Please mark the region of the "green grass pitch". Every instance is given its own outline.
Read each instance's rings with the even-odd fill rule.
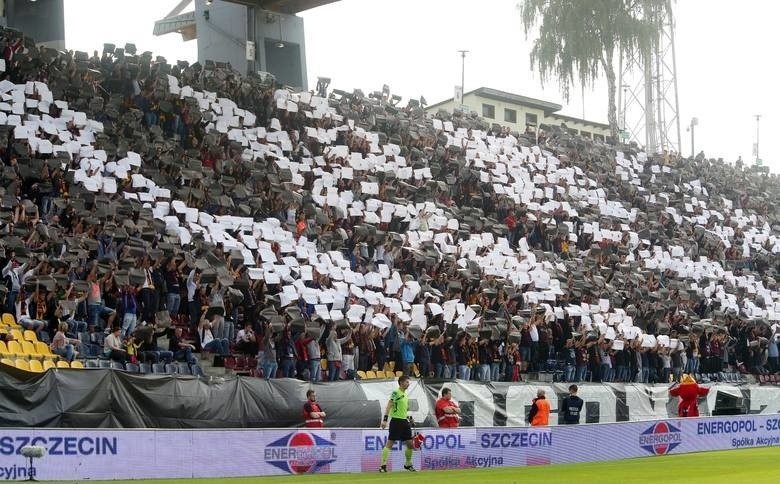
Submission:
[[[739,484],[747,482],[753,484],[779,482],[780,447],[759,448],[640,458],[606,462],[525,467],[442,471],[423,471],[411,473],[400,470],[384,474],[375,473],[333,474],[242,478],[103,481],[69,481],[96,484],[230,484],[269,483],[290,484],[303,483],[330,484],[353,483],[394,483],[456,484],[463,482],[472,482],[480,484],[585,483],[628,483],[653,482],[666,484],[700,482],[710,484],[718,483]]]

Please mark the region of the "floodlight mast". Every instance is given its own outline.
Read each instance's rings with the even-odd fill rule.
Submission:
[[[675,27],[671,0],[667,0],[664,7],[648,15],[654,15],[661,28],[657,44],[642,61],[640,53],[635,52],[633,56],[625,57],[621,54],[619,60],[619,85],[622,89],[618,91],[618,118],[624,135],[630,140],[642,144],[649,153],[668,151],[681,152],[681,130],[680,126],[675,43]]]
[[[756,132],[755,155],[756,159],[755,162],[758,166],[761,162],[759,148],[760,123],[761,114],[754,115],[756,122]]]

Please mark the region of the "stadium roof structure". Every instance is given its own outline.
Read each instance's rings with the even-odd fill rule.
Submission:
[[[181,0],[177,6],[162,19],[155,22],[153,34],[157,36],[172,33],[180,33],[185,41],[192,40],[197,37],[195,11],[181,12],[192,4],[194,0]],[[338,1],[339,0],[222,0],[226,2],[259,8],[273,12],[291,15]]]
[[[257,7],[269,11],[291,15],[294,14],[338,1],[339,0],[222,0],[227,2]]]

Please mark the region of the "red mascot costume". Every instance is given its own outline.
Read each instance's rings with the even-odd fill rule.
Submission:
[[[698,404],[698,398],[708,394],[709,389],[698,385],[692,375],[684,374],[680,383],[673,386],[669,391],[669,395],[673,397],[679,397],[680,401],[678,407],[678,417],[699,417]]]

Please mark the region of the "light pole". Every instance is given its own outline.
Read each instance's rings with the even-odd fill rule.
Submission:
[[[688,128],[688,129],[691,133],[691,158],[694,158],[695,154],[695,128],[698,124],[698,119],[697,117],[693,117]]]
[[[758,164],[760,160],[759,148],[760,122],[761,114],[757,114],[755,115],[756,123],[756,139],[755,148],[756,164]]]
[[[466,54],[470,52],[467,50],[459,50],[457,51],[461,54],[462,60],[462,68],[461,85],[461,89],[465,94],[465,60]]]
[[[627,143],[629,137],[622,133],[628,133],[626,119],[627,94],[627,90],[631,87],[627,84],[621,84],[622,92],[622,104],[619,103],[618,107],[622,112],[619,121],[623,143]]]

